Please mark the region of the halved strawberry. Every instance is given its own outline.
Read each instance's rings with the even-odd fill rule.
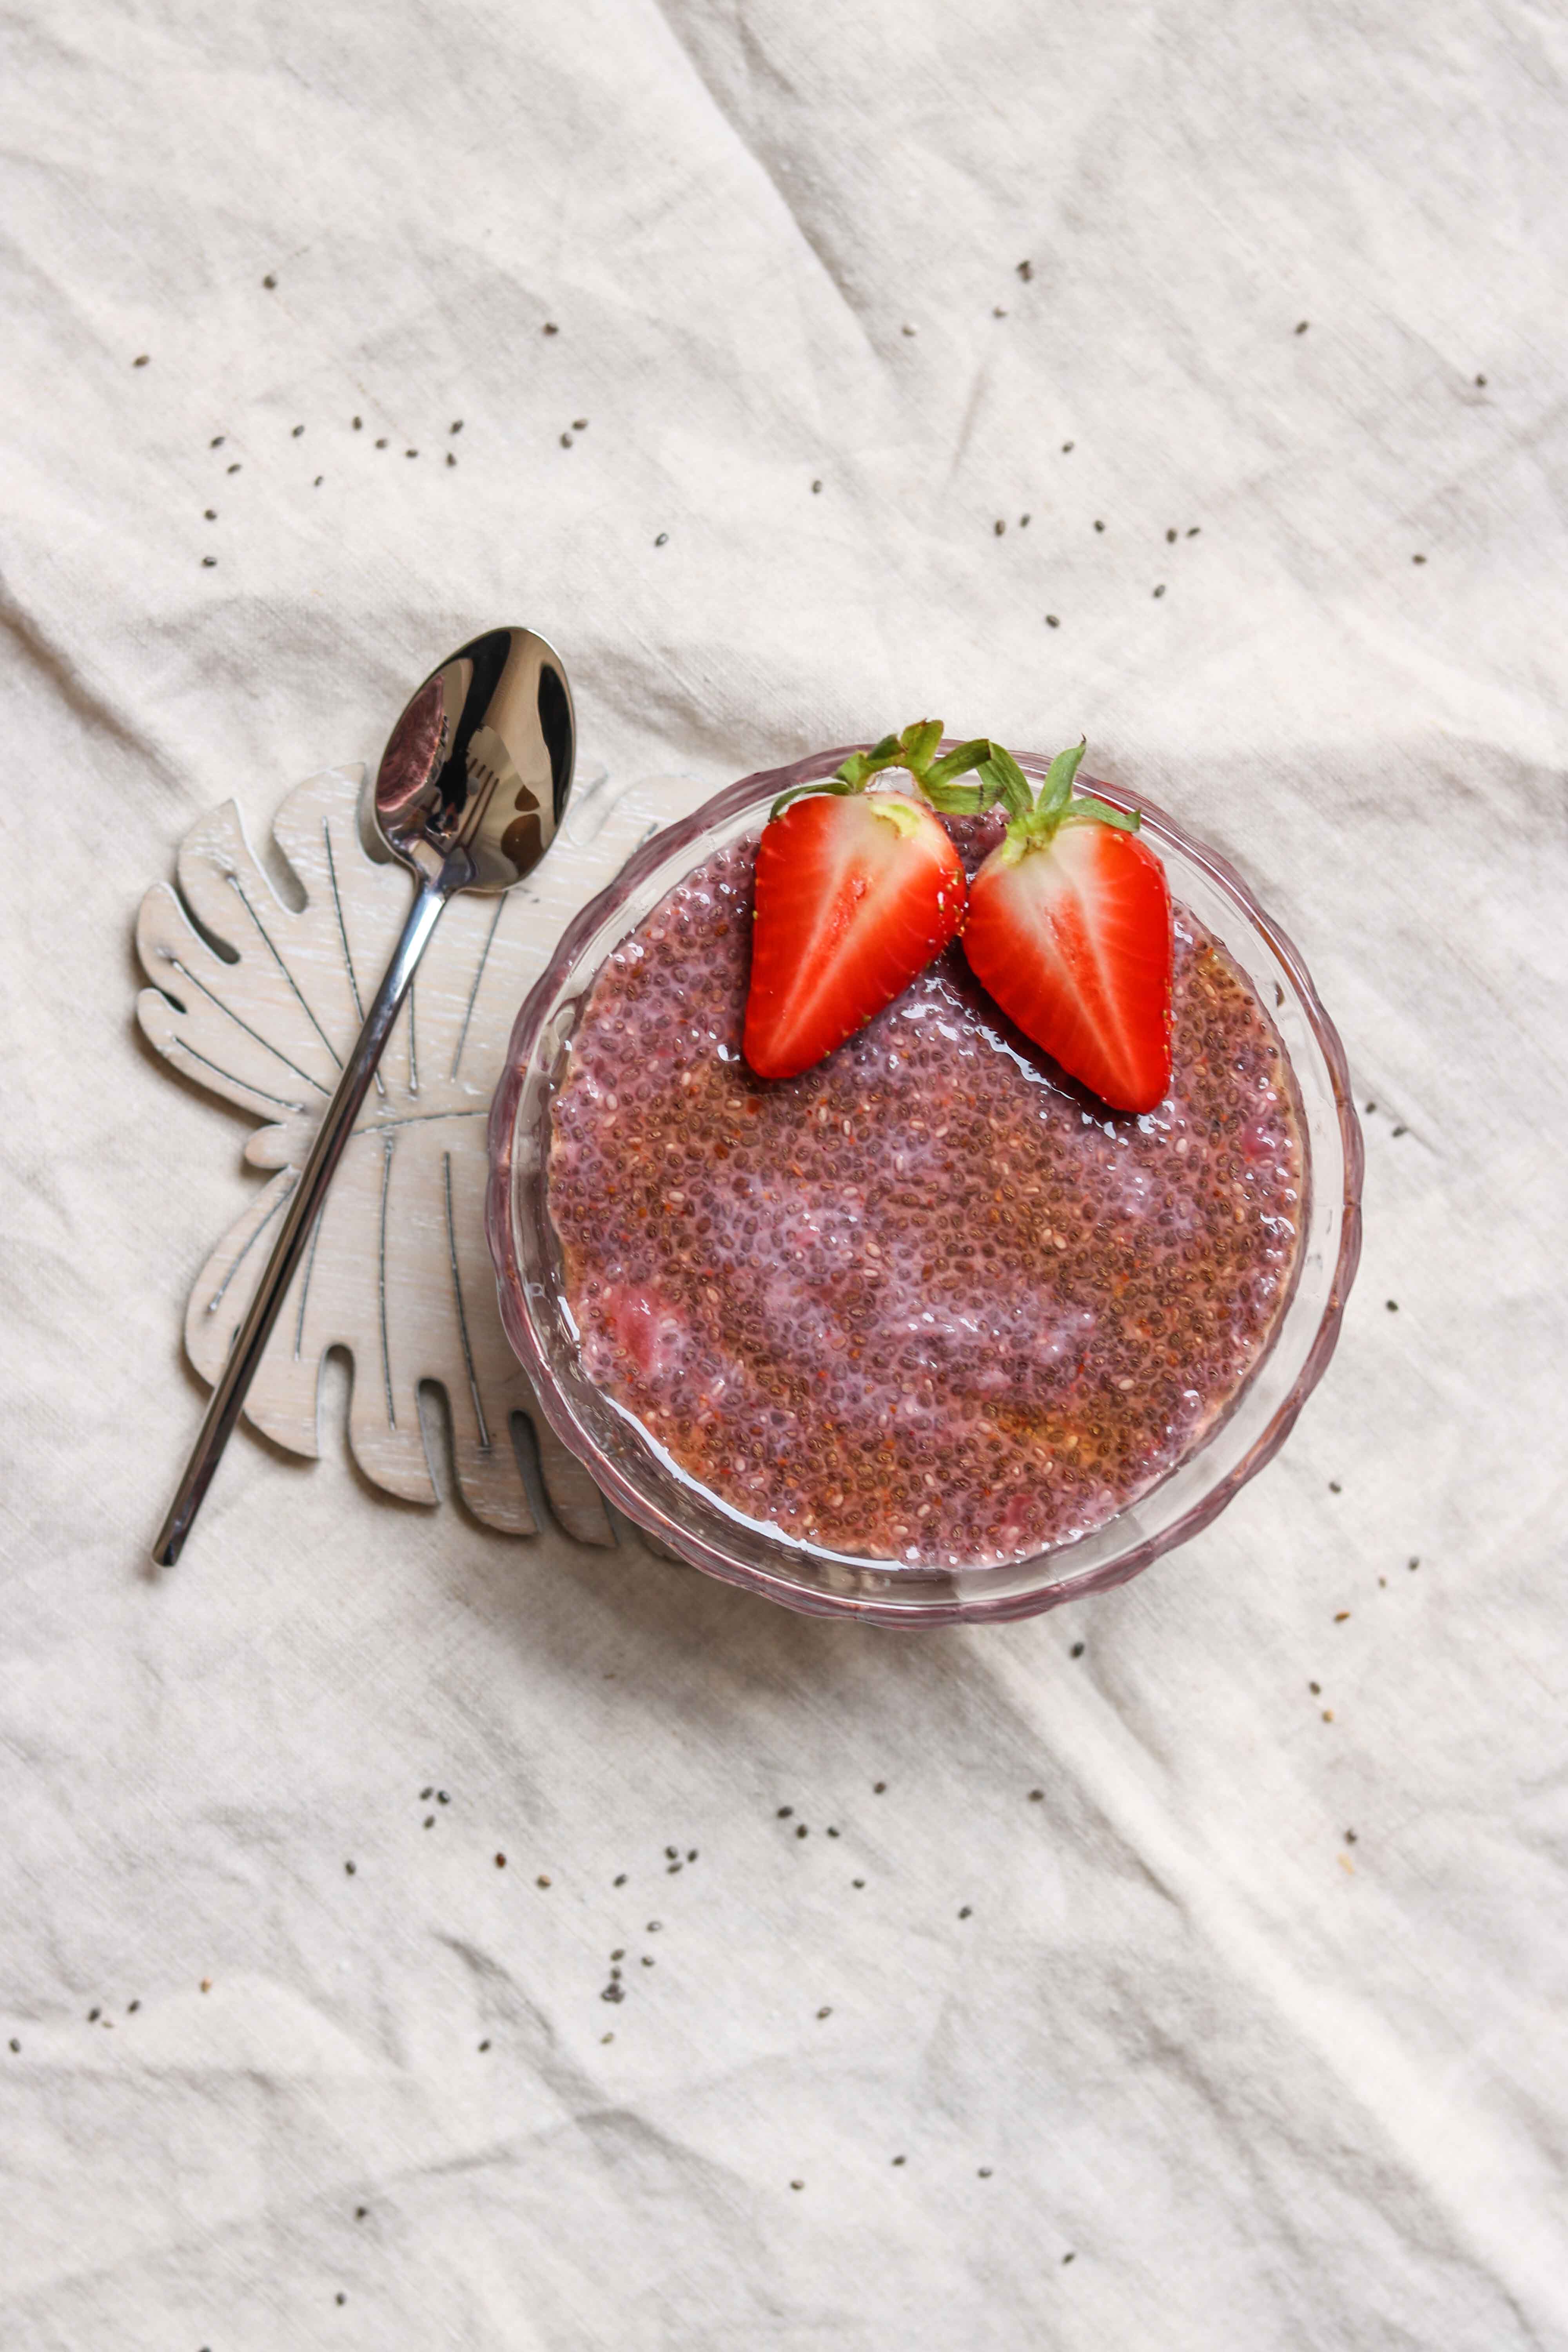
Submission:
[[[1173,945],[1170,894],[1163,865],[1134,834],[1139,820],[1092,798],[1071,799],[1071,783],[1084,748],[1080,745],[1054,761],[1037,806],[1014,762],[1024,807],[972,881],[963,948],[975,976],[1017,1026],[1113,1108],[1144,1113],[1160,1104],[1170,1087]]]
[[[888,1004],[951,940],[964,917],[967,879],[952,843],[930,810],[898,793],[862,794],[857,777],[775,809],[761,837],[755,869],[755,908],[750,986],[742,1039],[745,1058],[758,1076],[773,1079],[795,1076],[820,1060]]]

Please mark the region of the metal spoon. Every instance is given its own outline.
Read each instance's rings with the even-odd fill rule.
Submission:
[[[404,929],[291,1195],[275,1246],[211,1400],[194,1451],[152,1556],[160,1567],[176,1561],[239,1414],[310,1233],[426,943],[448,898],[461,890],[495,894],[523,879],[547,850],[565,808],[574,763],[574,721],[570,691],[561,659],[542,637],[525,629],[502,627],[471,639],[430,674],[411,698],[391,734],[377,772],[374,801],[376,825],[389,850],[414,871],[417,887]]]

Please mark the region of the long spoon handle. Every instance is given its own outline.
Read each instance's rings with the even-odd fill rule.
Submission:
[[[239,1415],[300,1256],[422,954],[449,894],[439,883],[422,877],[401,937],[321,1122],[289,1203],[270,1256],[213,1394],[184,1475],[153,1549],[154,1563],[169,1568],[178,1558]]]

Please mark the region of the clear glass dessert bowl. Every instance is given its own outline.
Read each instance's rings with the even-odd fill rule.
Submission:
[[[1219,1417],[1157,1482],[1089,1532],[1031,1555],[990,1564],[942,1568],[828,1550],[742,1513],[687,1476],[632,1415],[585,1373],[549,1201],[552,1104],[570,1066],[573,1038],[604,961],[689,871],[721,848],[759,832],[780,792],[831,777],[847,752],[842,746],[785,769],[746,777],[647,843],[570,925],[518,1015],[490,1118],[487,1223],[504,1326],[551,1424],[616,1507],[692,1566],[798,1610],[910,1628],[1023,1617],[1127,1580],[1205,1527],[1279,1449],[1331,1356],[1359,1253],[1363,1151],[1342,1048],[1299,955],[1226,862],[1145,801],[1082,777],[1079,784],[1116,805],[1142,809],[1144,837],[1164,862],[1173,898],[1187,908],[1244,973],[1275,1024],[1294,1088],[1303,1153],[1300,1244],[1290,1289],[1265,1347]],[[1042,780],[1049,761],[1020,754],[1025,772]]]

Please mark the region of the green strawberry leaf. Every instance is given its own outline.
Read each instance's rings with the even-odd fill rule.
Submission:
[[[983,805],[982,791],[978,785],[944,782],[933,782],[930,776],[922,780],[922,791],[927,801],[933,809],[943,814],[968,814],[979,813]]]
[[[921,779],[929,794],[931,787],[942,787],[968,771],[980,767],[992,753],[993,748],[987,739],[974,739],[961,744],[931,765]]]
[[[928,720],[910,723],[903,730],[898,746],[901,763],[919,778],[923,778],[941,741],[943,730],[942,720]]]
[[[1003,746],[993,743],[988,747],[989,755],[981,765],[979,772],[985,806],[1000,803],[1013,820],[1028,819],[1033,810],[1033,798],[1028,781],[1014,758]]]
[[[837,777],[819,782],[805,783],[787,790],[776,798],[770,810],[769,822],[774,821],[795,801],[808,795],[827,794],[837,796],[851,796],[860,789],[858,780],[846,778],[842,770]],[[852,763],[846,761],[846,768]]]
[[[890,734],[882,739],[868,751],[852,752],[840,766],[837,775],[851,791],[859,791],[868,777],[901,761],[900,739]]]
[[[1123,812],[1090,794],[1075,798],[1061,818],[1062,824],[1081,823],[1098,823],[1135,833],[1141,829],[1141,814],[1138,811]]]
[[[1065,810],[1071,796],[1072,783],[1086,751],[1086,740],[1081,739],[1079,744],[1058,753],[1052,761],[1041,789],[1036,813],[1041,816],[1056,816]]]

